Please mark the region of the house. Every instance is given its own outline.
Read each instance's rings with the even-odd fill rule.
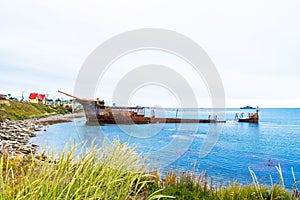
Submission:
[[[62,105],[62,100],[60,100],[59,98],[55,100],[55,104],[58,105]]]
[[[52,99],[47,99],[46,97],[46,104],[49,105],[53,105],[54,104],[54,100]]]
[[[0,99],[6,99],[7,95],[3,94],[0,94]]]
[[[46,104],[46,96],[45,94],[31,93],[30,92],[29,98],[29,102],[32,103],[37,103]]]
[[[0,105],[3,105],[10,106],[10,104],[8,100],[6,99],[7,97],[8,96],[4,94],[0,94]]]

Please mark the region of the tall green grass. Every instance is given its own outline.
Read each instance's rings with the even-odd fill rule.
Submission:
[[[96,199],[118,199],[122,200],[131,199],[135,199],[139,200],[146,199],[150,200],[159,199],[183,199],[230,200],[277,200],[281,199],[286,200],[295,200],[300,198],[297,188],[298,182],[293,172],[295,183],[291,191],[286,189],[280,164],[277,167],[278,174],[281,181],[280,184],[272,184],[271,186],[261,185],[254,172],[250,168],[249,171],[253,180],[253,184],[249,185],[242,185],[234,182],[230,185],[225,187],[220,186],[216,187],[206,176],[205,172],[199,175],[191,171],[182,172],[174,171],[169,171],[162,180],[158,172],[147,173],[145,163],[145,159],[136,153],[136,147],[131,146],[127,143],[121,143],[118,139],[110,143],[104,142],[100,148],[93,146],[87,150],[83,148],[78,153],[78,146],[74,142],[71,146],[67,147],[60,153],[55,154],[54,151],[47,153],[48,157],[31,155],[24,157],[19,157],[12,159],[8,156],[2,155],[0,161],[0,199],[6,200],[17,199]]]
[[[70,148],[65,148],[56,161],[57,156],[52,151],[52,155],[43,160],[37,159],[32,155],[24,158],[11,159],[7,156],[2,156],[0,162],[0,199],[101,199],[145,199],[149,196],[153,199],[162,197],[160,194],[151,194],[144,190],[149,182],[153,182],[149,174],[145,173],[145,166],[142,159],[136,153],[135,149],[126,143],[121,144],[118,140],[109,145],[104,144],[100,149],[93,146],[87,151],[82,150],[80,153],[76,153],[77,147],[78,146],[74,145]]]
[[[225,187],[221,186],[218,187],[214,186],[212,181],[207,178],[205,172],[199,175],[193,171],[190,171],[178,173],[178,171],[169,171],[162,182],[164,190],[163,189],[162,194],[167,194],[176,197],[176,199],[192,199],[196,200],[200,199],[213,200],[280,200],[296,200],[300,199],[300,196],[296,188],[295,184],[299,183],[294,177],[295,183],[291,191],[285,188],[283,176],[282,171],[280,165],[276,166],[280,180],[280,184],[273,184],[270,186],[260,184],[258,179],[253,170],[249,169],[253,182],[251,185],[242,185],[234,181],[231,185]]]

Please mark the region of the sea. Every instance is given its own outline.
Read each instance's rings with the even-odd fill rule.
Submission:
[[[101,146],[104,140],[109,143],[116,139],[126,142],[135,147],[138,154],[145,159],[150,170],[159,170],[162,175],[166,172],[172,170],[179,172],[189,171],[192,173],[201,174],[205,172],[214,185],[226,185],[236,182],[243,184],[252,184],[251,169],[256,175],[260,184],[272,185],[281,181],[278,170],[282,171],[285,187],[292,188],[294,183],[300,179],[300,108],[259,108],[259,124],[245,123],[240,123],[235,120],[236,113],[240,118],[242,113],[246,117],[248,112],[255,112],[255,110],[227,109],[223,110],[215,109],[171,109],[159,110],[155,112],[156,117],[175,117],[200,118],[204,119],[211,118],[225,119],[227,123],[209,124],[156,124],[134,125],[121,125],[87,126],[85,118],[74,118],[72,122],[62,123],[46,126],[43,131],[37,132],[37,136],[29,141],[40,146],[40,151],[47,149],[53,149],[57,152],[61,151],[65,146],[75,141],[81,144],[85,143],[85,148],[89,148],[92,143]],[[148,109],[145,116],[150,115],[151,111]]]

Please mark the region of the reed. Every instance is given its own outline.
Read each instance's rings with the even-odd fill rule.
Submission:
[[[167,172],[164,179],[160,179],[161,175],[157,172],[147,173],[145,163],[145,159],[136,153],[136,147],[131,146],[127,143],[121,143],[118,139],[110,143],[105,141],[101,147],[97,147],[93,144],[88,150],[83,146],[79,152],[79,146],[74,142],[68,146],[60,153],[55,154],[53,150],[47,153],[48,157],[31,155],[12,159],[6,155],[2,155],[0,161],[0,199],[6,200],[17,199],[118,199],[136,199],[140,200],[145,199],[151,200],[158,199],[187,199],[226,200],[232,199],[243,200],[247,199],[252,200],[277,200],[281,199],[286,200],[298,200],[300,197],[297,186],[299,182],[293,173],[295,183],[292,190],[287,190],[283,181],[283,174],[279,164],[276,168],[281,181],[280,184],[273,184],[270,186],[260,184],[258,179],[253,170],[249,169],[251,175],[254,183],[250,185],[244,185],[234,182],[230,185],[225,187],[221,186],[217,187],[212,184],[207,177],[205,172],[201,173],[191,170],[184,172],[179,172],[175,170]]]
[[[129,147],[127,143],[121,143],[117,140],[110,144],[104,143],[102,147],[96,148],[93,144],[90,149],[86,151],[82,148],[80,153],[76,153],[79,145],[74,145],[67,147],[58,155],[53,153],[44,160],[36,159],[35,155],[19,158],[12,159],[8,156],[2,156],[0,162],[0,199],[96,199],[145,199],[149,196],[153,199],[165,197],[160,194],[151,194],[144,191],[146,185],[153,181],[150,177],[151,175],[145,173],[145,165],[142,159],[136,153],[134,147]]]
[[[299,182],[294,177],[295,183],[293,189],[289,190],[284,187],[283,176],[282,171],[280,166],[277,166],[278,174],[281,182],[278,184],[273,184],[270,186],[265,185],[260,183],[258,179],[253,170],[249,169],[251,175],[253,180],[253,183],[249,185],[244,185],[234,182],[227,186],[218,186],[220,187],[213,186],[212,181],[209,181],[205,173],[195,173],[194,171],[190,171],[179,173],[178,171],[174,170],[167,172],[165,177],[162,182],[162,194],[170,195],[176,197],[176,199],[190,199],[223,200],[289,200],[299,200],[300,198],[299,192],[297,192],[296,186]]]

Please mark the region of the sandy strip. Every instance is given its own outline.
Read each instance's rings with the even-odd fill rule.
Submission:
[[[74,118],[78,118],[85,117],[85,113],[83,112],[77,112],[79,113],[62,114],[54,115],[41,118],[37,119],[38,118],[31,119],[27,119],[24,121],[35,122],[45,124],[54,124],[58,123],[69,122],[73,121]]]

